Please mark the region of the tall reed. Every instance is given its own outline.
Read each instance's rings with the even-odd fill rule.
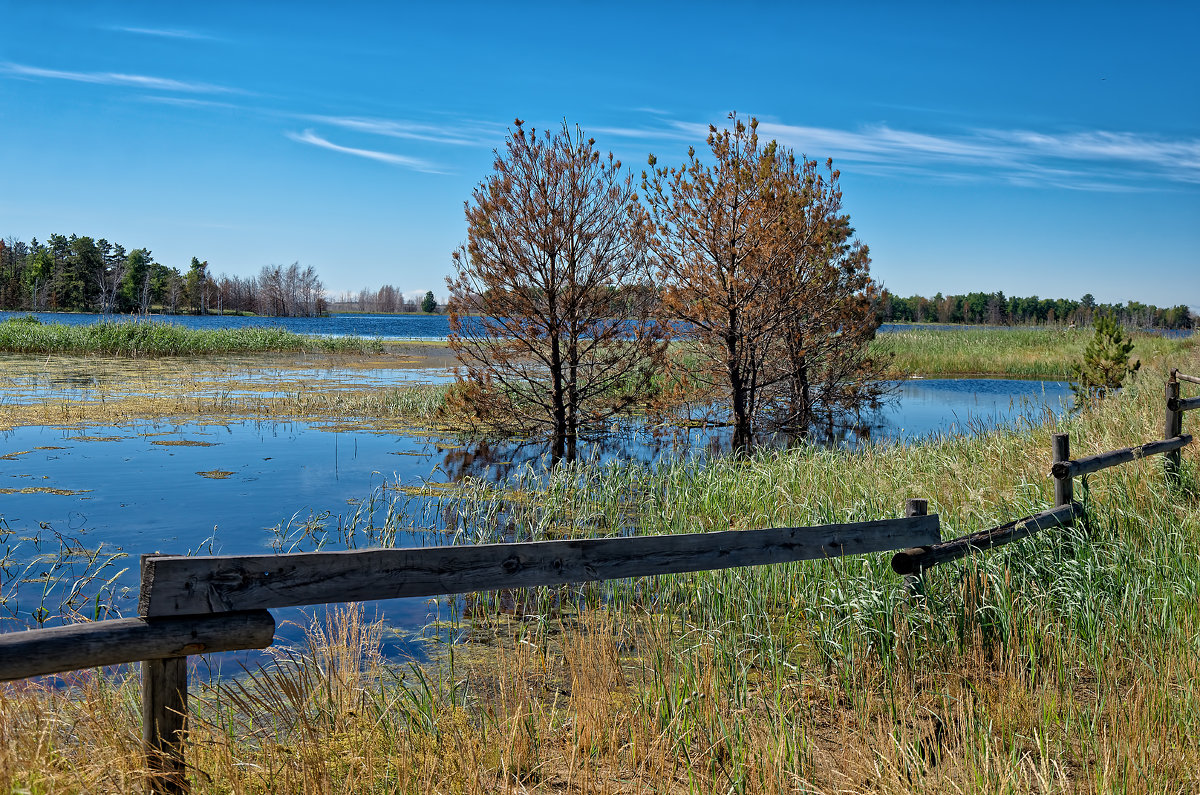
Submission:
[[[231,353],[277,351],[330,352],[380,352],[383,346],[378,341],[354,337],[315,337],[296,334],[277,327],[256,327],[213,329],[191,329],[175,324],[159,322],[105,322],[77,325],[26,322],[19,318],[0,322],[0,352],[31,354],[81,354],[137,357],[203,355]]]
[[[1006,329],[940,328],[922,328],[878,335],[871,345],[872,354],[891,357],[891,363],[897,374],[945,375],[986,374],[1028,378],[1064,379],[1069,377],[1071,365],[1081,360],[1083,352],[1093,333],[1091,328],[1062,328],[1039,327]],[[1132,356],[1148,362],[1170,357],[1182,358],[1195,348],[1196,337],[1180,338],[1151,333],[1133,332],[1130,336],[1136,344]]]

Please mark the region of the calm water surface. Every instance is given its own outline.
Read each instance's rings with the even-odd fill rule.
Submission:
[[[88,601],[75,600],[80,613],[103,615],[106,604],[130,614],[134,606],[124,589],[137,589],[137,556],[144,552],[245,554],[311,549],[318,534],[329,533],[335,547],[439,543],[445,525],[436,499],[415,493],[404,498],[407,529],[394,538],[380,539],[367,528],[381,526],[391,501],[428,483],[445,483],[470,475],[498,481],[516,466],[545,467],[544,448],[533,444],[465,442],[445,437],[328,429],[316,424],[244,422],[222,424],[143,422],[120,427],[69,429],[27,426],[0,435],[0,628],[30,623],[41,605],[56,607],[82,580]],[[1063,382],[971,379],[906,381],[897,385],[897,400],[870,414],[816,431],[813,440],[849,447],[880,441],[906,442],[936,434],[963,433],[1059,411],[1070,391]],[[448,331],[446,316],[341,315],[315,319],[172,316],[164,319],[192,327],[280,326],[298,333],[375,336],[387,339],[442,339]],[[599,462],[621,458],[643,461],[723,453],[730,445],[729,429],[653,429],[632,423],[615,434],[583,443],[580,457]],[[12,404],[63,392],[82,398],[105,384],[103,371],[17,374],[13,366],[0,387],[0,397]],[[417,599],[371,604],[397,629],[384,643],[389,653],[421,655],[420,628],[448,615],[450,601]],[[436,381],[447,377],[444,371],[395,370],[369,374],[374,386]],[[276,611],[282,640],[295,640],[306,614],[321,614],[322,608]],[[92,323],[99,315],[40,314],[45,322]],[[365,373],[329,370],[321,379],[362,384]],[[787,445],[790,440],[767,437],[765,444]],[[264,368],[262,378],[279,379],[279,373]],[[234,659],[252,660],[256,653],[238,653]]]
[[[126,426],[73,429],[26,427],[0,434],[0,554],[5,554],[5,613],[27,623],[40,604],[56,605],[96,562],[121,551],[130,554],[87,586],[124,613],[133,611],[121,588],[137,588],[137,554],[148,552],[219,554],[253,554],[313,548],[313,527],[329,535],[333,547],[379,545],[380,539],[366,528],[382,526],[391,500],[428,483],[448,482],[469,475],[500,481],[515,465],[545,466],[544,447],[529,444],[464,442],[446,437],[326,429],[317,424],[244,422],[222,424],[142,422]],[[834,442],[848,446],[887,440],[909,441],[936,434],[966,432],[1060,410],[1069,392],[1064,382],[970,379],[928,379],[900,383],[898,400],[870,416],[834,429]],[[583,444],[580,457],[596,461],[705,455],[729,449],[728,429],[630,429]],[[399,631],[387,639],[391,653],[419,653],[416,631],[437,617],[446,617],[449,602],[413,599],[374,604]],[[413,494],[404,498],[407,530],[386,542],[405,547],[440,542],[445,523],[434,498]],[[300,610],[278,611],[279,620],[303,620]],[[129,569],[105,590],[98,587],[123,566]],[[285,627],[283,638],[294,638],[299,630]],[[10,590],[16,579],[26,579],[17,593]],[[81,612],[96,609],[90,601]]]
[[[449,320],[447,315],[364,315],[338,314],[319,318],[287,318],[177,315],[154,315],[151,319],[157,322],[168,322],[192,328],[233,328],[267,326],[280,327],[295,333],[328,336],[358,335],[388,340],[421,339],[445,339],[449,331]],[[132,316],[106,316],[84,313],[37,313],[0,311],[0,321],[7,318],[33,314],[45,323],[60,323],[74,325],[84,325],[103,321],[138,322],[142,319]],[[949,330],[988,328],[1004,330],[1023,327],[914,324],[883,324],[879,330],[884,333],[922,328]],[[1150,330],[1170,336],[1191,336],[1192,330]]]

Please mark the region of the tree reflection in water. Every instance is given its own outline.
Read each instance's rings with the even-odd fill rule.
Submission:
[[[824,416],[803,431],[781,430],[751,434],[748,438],[741,438],[733,425],[686,426],[651,422],[640,417],[613,424],[607,432],[580,437],[575,444],[557,445],[549,439],[461,439],[461,446],[445,450],[440,466],[451,483],[468,477],[492,483],[501,483],[512,469],[530,467],[537,471],[546,471],[561,463],[580,463],[603,464],[614,460],[646,464],[668,459],[746,455],[762,450],[780,450],[808,446],[854,448],[871,442],[874,430],[881,429],[885,424],[872,414]]]

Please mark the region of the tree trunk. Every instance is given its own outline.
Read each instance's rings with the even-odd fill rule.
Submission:
[[[557,439],[565,439],[567,432],[567,420],[563,363],[562,359],[561,342],[556,331],[552,330],[550,342],[551,346],[551,360],[550,365],[552,385],[552,402],[554,418],[553,436]]]

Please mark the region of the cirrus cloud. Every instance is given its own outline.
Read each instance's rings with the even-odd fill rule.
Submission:
[[[1177,189],[1200,184],[1200,138],[1099,130],[1062,132],[1043,132],[1021,129],[967,128],[949,133],[933,133],[880,124],[864,125],[854,129],[789,124],[771,120],[759,124],[758,133],[817,159],[833,158],[836,163],[861,174],[930,178],[951,182],[999,182],[1024,187],[1042,187],[1099,192],[1118,192]],[[708,124],[673,119],[653,120],[643,125],[617,128],[599,128],[596,132],[645,141],[703,141],[708,133]]]
[[[0,63],[0,74],[8,74],[22,77],[70,81],[91,84],[128,87],[141,89],[193,93],[232,94],[244,94],[249,93],[242,90],[209,83],[184,81],[168,78],[135,74],[107,72],[83,72],[49,69],[8,62]]]
[[[301,133],[289,132],[284,133],[291,140],[331,151],[386,163],[425,173],[438,174],[445,173],[427,160],[386,152],[343,146],[332,142],[316,134],[313,130],[309,129]]]

